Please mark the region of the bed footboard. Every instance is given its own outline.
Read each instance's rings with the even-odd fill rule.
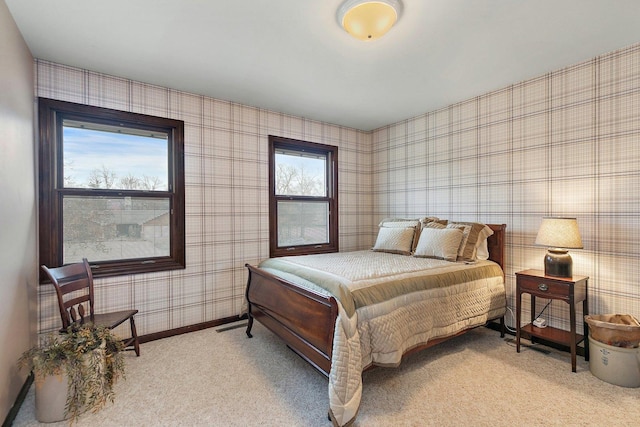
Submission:
[[[334,329],[338,311],[337,301],[332,297],[327,297],[311,291],[298,287],[291,283],[253,266],[245,264],[249,271],[248,283],[246,290],[246,297],[248,304],[248,324],[246,332],[250,338],[254,318],[277,335],[294,351],[323,374],[328,377],[330,371]]]

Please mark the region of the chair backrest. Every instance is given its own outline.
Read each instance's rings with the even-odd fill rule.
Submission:
[[[83,323],[87,317],[93,318],[94,310],[94,302],[93,279],[90,266],[85,257],[82,262],[55,268],[49,268],[43,265],[41,267],[51,281],[56,291],[63,329],[67,329],[72,323],[77,322]],[[88,312],[85,306],[88,302]]]

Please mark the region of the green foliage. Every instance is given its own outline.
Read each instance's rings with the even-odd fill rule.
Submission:
[[[114,396],[113,386],[117,379],[125,375],[124,368],[123,345],[120,339],[107,328],[94,326],[90,323],[80,325],[71,325],[65,334],[52,334],[46,337],[41,344],[24,352],[18,362],[21,367],[28,367],[32,369],[37,379],[50,375],[57,375],[66,373],[68,380],[67,398],[65,412],[72,422],[85,411],[90,410],[95,412],[104,406],[108,400],[113,402]]]

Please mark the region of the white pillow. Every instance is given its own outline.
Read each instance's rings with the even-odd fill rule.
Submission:
[[[379,223],[379,227],[405,228],[410,227],[416,227],[420,225],[420,220],[416,219],[410,219],[390,218],[386,218]]]
[[[487,239],[483,239],[479,246],[477,247],[476,254],[476,259],[481,260],[488,260],[489,258],[488,246]]]
[[[419,240],[415,251],[414,256],[418,257],[422,257],[443,259],[449,261],[456,261],[460,244],[463,238],[463,230],[456,228],[447,228],[443,229],[429,228],[424,228],[421,232]]]
[[[386,227],[380,227],[376,242],[372,250],[376,251],[394,253],[407,255],[411,254],[412,245],[415,229],[411,227],[406,228]]]

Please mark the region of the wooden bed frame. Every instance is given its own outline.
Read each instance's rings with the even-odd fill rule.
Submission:
[[[333,297],[327,297],[312,291],[305,289],[256,267],[246,264],[249,272],[246,294],[248,305],[248,322],[246,333],[250,339],[254,318],[281,338],[290,348],[328,378],[331,367],[331,359],[333,344],[334,328],[338,313],[337,300]],[[489,258],[505,269],[505,224],[486,224],[495,232],[488,240]],[[467,331],[464,330],[455,335],[431,340],[425,345],[410,349],[404,355],[430,347]],[[504,336],[504,317],[500,317],[501,336]]]

